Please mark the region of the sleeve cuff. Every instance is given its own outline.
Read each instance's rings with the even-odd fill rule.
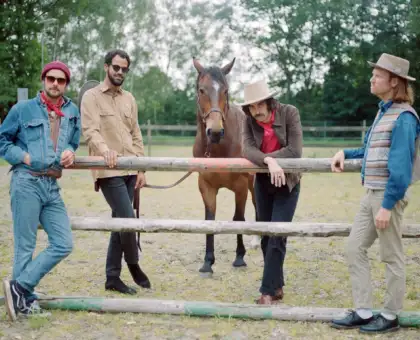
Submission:
[[[351,150],[345,149],[344,151],[343,149],[345,159],[351,158],[350,157]]]
[[[98,150],[101,155],[110,149],[108,147],[106,144],[100,144],[97,149],[98,149]]]
[[[11,151],[10,156],[10,163],[13,165],[19,164],[24,162],[24,159],[26,152],[24,151],[19,147],[15,146]]]
[[[388,197],[384,197],[382,205],[383,208],[388,210],[392,210],[396,203],[396,201],[395,200]]]

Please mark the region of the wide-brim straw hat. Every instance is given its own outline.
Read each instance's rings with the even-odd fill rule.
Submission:
[[[234,104],[241,106],[244,106],[260,102],[264,100],[272,97],[278,94],[278,91],[270,91],[269,87],[265,80],[259,80],[259,81],[245,85],[244,90],[244,102]]]
[[[383,69],[399,77],[406,79],[410,81],[415,81],[416,79],[408,75],[409,69],[410,64],[408,60],[392,55],[385,53],[383,53],[380,57],[376,64],[375,63],[368,61],[368,64],[373,67],[377,67],[378,68]]]

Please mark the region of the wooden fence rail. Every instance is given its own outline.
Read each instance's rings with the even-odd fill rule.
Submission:
[[[243,158],[185,158],[163,157],[119,157],[115,169],[120,170],[167,171],[182,171],[205,172],[246,172],[250,173],[261,172],[268,172],[268,169],[260,167]],[[280,159],[276,160],[286,173],[295,172],[331,172],[330,163],[332,159],[326,158],[310,158]],[[107,168],[103,158],[99,156],[77,156],[74,165],[70,168],[77,169],[102,169]],[[361,160],[346,160],[344,164],[344,168],[346,172],[360,172],[361,168]]]
[[[366,126],[302,126],[302,131],[315,132],[366,132],[367,130]],[[147,124],[145,125],[143,124],[139,126],[141,129],[153,131],[181,131],[187,132],[192,131],[196,131],[196,125],[163,125]]]
[[[140,127],[143,131],[146,130],[146,134],[147,138],[145,138],[148,149],[148,156],[151,156],[152,152],[151,150],[153,142],[152,132],[161,131],[170,131],[189,132],[193,132],[197,130],[196,125],[167,125],[151,124],[149,119],[146,124],[141,124]],[[368,129],[366,124],[366,120],[364,120],[361,126],[326,126],[328,125],[320,126],[303,126],[302,128],[304,132],[322,132],[324,133],[323,137],[326,138],[326,132],[360,132],[361,144],[363,143],[365,135]],[[81,141],[82,145],[87,144],[82,136]]]
[[[234,234],[257,235],[271,235],[301,237],[327,237],[338,236],[343,237],[348,236],[352,225],[351,223],[341,223],[335,222],[331,223],[309,222],[268,222],[234,221],[186,220],[160,219],[137,219],[115,218],[78,217],[71,217],[70,222],[73,230],[96,231],[106,231],[160,233],[183,233],[206,234]],[[403,229],[403,238],[420,238],[420,224],[406,224]]]

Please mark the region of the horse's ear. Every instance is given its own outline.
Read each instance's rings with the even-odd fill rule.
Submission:
[[[235,58],[236,59],[235,57],[230,63],[222,67],[221,69],[224,75],[225,75],[229,74],[235,62]]]
[[[193,64],[196,70],[197,70],[199,74],[203,72],[204,70],[204,68],[198,60],[194,57],[193,58]]]

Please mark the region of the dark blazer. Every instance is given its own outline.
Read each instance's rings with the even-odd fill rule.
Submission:
[[[281,158],[301,158],[302,154],[303,136],[299,112],[297,108],[291,105],[278,103],[275,113],[275,118],[272,126],[282,148],[274,152],[265,154],[260,150],[264,134],[264,130],[249,113],[244,121],[243,138],[243,156],[256,165],[263,167],[268,167],[264,162],[264,157]],[[301,180],[301,173],[286,173],[286,182],[291,192],[294,187]]]

